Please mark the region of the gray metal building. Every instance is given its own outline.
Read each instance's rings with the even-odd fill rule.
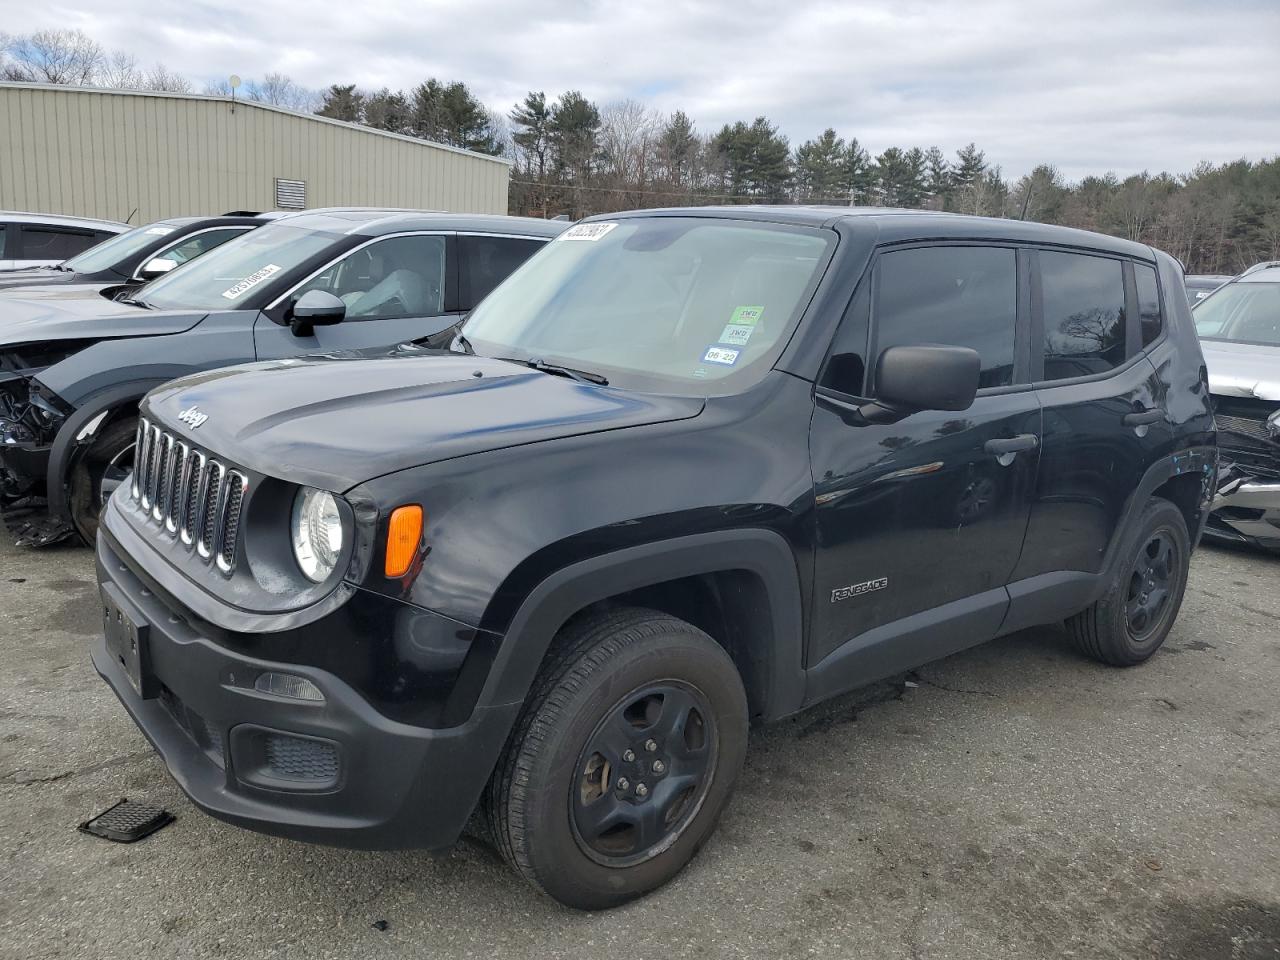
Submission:
[[[506,213],[510,163],[503,159],[280,108],[221,97],[0,82],[0,208],[126,220],[136,225],[171,216],[213,214],[234,210],[298,209],[341,205],[386,206],[480,213]]]

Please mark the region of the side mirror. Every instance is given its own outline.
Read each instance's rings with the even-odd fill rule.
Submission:
[[[308,336],[312,334],[315,326],[332,325],[341,323],[345,317],[346,305],[340,298],[326,291],[312,290],[302,295],[292,306],[290,316],[291,331],[297,336]]]
[[[980,384],[981,358],[975,350],[963,347],[922,345],[890,347],[881,354],[877,365],[875,381],[875,397],[880,404],[906,413],[925,410],[958,411],[967,410],[972,404]]]
[[[161,257],[157,257],[146,262],[139,271],[139,279],[149,281],[169,272],[178,266],[177,260]]]

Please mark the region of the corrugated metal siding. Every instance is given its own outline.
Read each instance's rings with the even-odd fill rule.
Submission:
[[[371,205],[482,213],[506,213],[509,167],[505,162],[462,151],[248,103],[212,98],[0,83],[0,208],[97,217],[143,223],[171,216],[215,214],[231,210],[273,210],[276,178],[306,181],[307,207]]]

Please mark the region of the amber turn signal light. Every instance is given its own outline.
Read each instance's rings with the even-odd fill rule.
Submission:
[[[408,572],[421,545],[423,525],[423,511],[420,505],[407,505],[396,508],[392,513],[389,522],[385,558],[385,575],[389,578],[401,577]]]

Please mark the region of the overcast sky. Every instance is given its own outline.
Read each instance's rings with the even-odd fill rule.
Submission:
[[[1280,0],[1159,0],[1077,0],[1073,2],[880,0],[740,0],[708,2],[544,2],[529,0],[377,0],[346,4],[263,0],[232,5],[186,0],[175,5],[136,0],[25,3],[9,0],[2,27],[13,34],[48,27],[79,27],[109,48],[129,49],[145,67],[159,61],[191,78],[197,86],[236,73],[247,79],[278,69],[308,87],[351,81],[365,87],[409,87],[429,76],[464,81],[489,105],[504,113],[531,88],[553,95],[574,87],[600,103],[631,96],[664,111],[684,109],[704,131],[764,113],[796,144],[832,127],[876,153],[889,145],[939,145],[948,153],[973,140],[1011,176],[1042,162],[1054,162],[1071,179],[1100,172],[1188,171],[1200,160],[1260,159],[1280,154]]]

